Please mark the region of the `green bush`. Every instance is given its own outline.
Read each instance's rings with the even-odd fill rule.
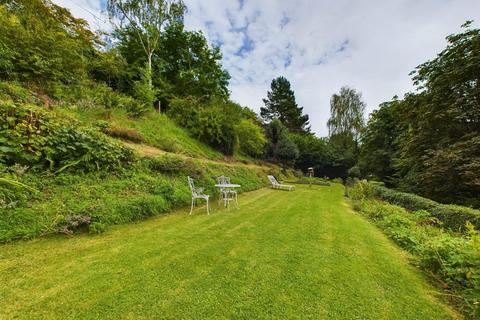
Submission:
[[[8,102],[0,104],[0,158],[6,164],[11,165],[15,164],[43,166],[47,166],[56,171],[62,171],[69,168],[85,171],[108,170],[114,170],[134,161],[133,151],[120,144],[109,140],[104,134],[93,128],[80,128],[74,121],[59,117],[36,106],[24,105],[18,106]]]
[[[106,226],[104,223],[98,222],[91,222],[88,229],[89,233],[95,234],[99,234],[105,232],[107,227]]]
[[[175,98],[170,100],[169,107],[167,112],[169,117],[175,121],[179,125],[185,128],[189,129],[193,128],[196,124],[198,118],[198,114],[200,107],[200,103],[196,98],[192,97],[188,97],[184,98]]]
[[[67,109],[78,109],[82,111],[95,110],[125,110],[130,117],[139,117],[144,115],[150,109],[140,101],[128,95],[115,91],[104,83],[98,83],[86,80],[76,86],[68,85],[56,84],[53,89],[52,97],[56,106]]]
[[[39,99],[29,90],[17,82],[11,81],[0,81],[0,101],[11,101],[17,103],[30,103],[34,104],[39,103]]]
[[[228,155],[232,155],[235,149],[237,140],[233,125],[226,116],[218,107],[204,107],[198,113],[198,118],[195,125],[191,130],[195,136],[221,152]]]
[[[371,184],[370,184],[365,180],[361,180],[346,188],[346,195],[353,200],[357,200],[370,199],[373,197],[373,188]]]
[[[114,214],[115,214],[122,218],[112,222],[117,223],[122,222],[122,223],[139,220],[145,219],[145,218],[163,213],[169,210],[170,206],[163,196],[157,195],[150,195],[149,194],[145,195],[137,196],[128,200],[128,201],[124,203],[120,203],[115,207],[113,208]]]
[[[387,202],[400,205],[409,210],[425,210],[431,213],[432,216],[437,218],[442,222],[444,227],[454,231],[466,232],[465,226],[467,221],[473,224],[477,229],[480,229],[480,211],[471,208],[455,205],[449,205],[441,204],[426,198],[412,194],[397,191],[380,186],[374,186],[373,188],[375,196]]]
[[[239,141],[239,147],[242,152],[253,157],[258,157],[263,154],[266,141],[265,135],[260,127],[256,125],[251,121],[246,119],[242,119],[235,127],[235,131]]]

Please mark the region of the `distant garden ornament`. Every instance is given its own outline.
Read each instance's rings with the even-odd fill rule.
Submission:
[[[308,170],[308,174],[307,174],[310,179],[309,178],[309,183],[311,187],[312,181],[313,176],[314,178],[314,169],[313,167],[309,167]]]

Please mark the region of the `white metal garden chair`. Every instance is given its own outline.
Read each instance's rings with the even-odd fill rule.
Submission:
[[[220,188],[221,196],[221,197],[220,201],[224,201],[225,205],[229,207],[229,202],[234,200],[236,204],[237,208],[238,206],[238,196],[237,192],[233,189],[229,188]],[[217,183],[220,185],[226,185],[231,183],[231,182],[230,178],[223,175],[222,175],[218,177],[217,178]]]
[[[294,186],[290,185],[280,184],[273,175],[269,175],[267,176],[271,184],[273,189],[284,189],[290,191],[294,189]]]
[[[191,191],[192,197],[190,215],[192,214],[194,206],[195,206],[197,199],[203,199],[206,201],[207,207],[207,212],[208,216],[210,214],[209,209],[209,195],[204,194],[203,192],[203,188],[196,188],[194,184],[194,182],[192,178],[188,176],[188,183]]]

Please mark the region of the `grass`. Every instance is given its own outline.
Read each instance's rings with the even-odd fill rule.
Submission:
[[[223,159],[223,154],[215,150],[191,136],[187,130],[178,126],[169,118],[166,115],[150,112],[138,119],[130,119],[124,111],[111,109],[113,110],[89,110],[75,111],[74,116],[86,123],[91,124],[98,120],[103,120],[108,121],[111,126],[115,128],[122,128],[125,130],[134,130],[143,137],[146,143],[151,146],[170,152],[182,154],[192,157],[219,160]]]
[[[84,235],[71,238],[53,237],[0,246],[0,319],[17,319],[194,319],[212,318],[235,319],[294,318],[303,319],[456,319],[456,314],[436,299],[434,290],[417,270],[408,264],[408,257],[371,224],[356,214],[344,203],[342,185],[324,186],[298,186],[294,193],[264,189],[240,195],[240,210],[226,211],[217,207],[209,217],[201,207],[190,217],[185,208],[171,215],[154,218],[132,225],[116,226],[101,235]]]

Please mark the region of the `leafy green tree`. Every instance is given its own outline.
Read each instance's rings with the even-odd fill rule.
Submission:
[[[266,142],[266,138],[261,127],[260,127],[248,119],[242,119],[235,127],[235,131],[239,141],[239,147],[242,152],[253,157],[260,157],[263,153]]]
[[[0,2],[0,79],[13,80],[18,80],[39,86],[43,90],[53,91],[51,85],[55,83],[62,83],[71,85],[77,84],[87,77],[87,66],[88,60],[91,56],[98,39],[88,28],[86,21],[74,18],[68,10],[45,0],[12,0]]]
[[[226,101],[229,96],[228,83],[230,76],[227,71],[223,69],[221,63],[222,55],[218,47],[210,47],[203,33],[198,31],[185,31],[183,23],[176,23],[169,26],[165,31],[161,39],[160,44],[162,49],[158,54],[155,60],[158,72],[162,79],[172,85],[171,94],[175,96],[197,96],[205,102],[215,97],[220,98]]]
[[[313,167],[316,175],[319,176],[330,176],[331,167],[333,163],[331,148],[330,147],[327,139],[323,138],[319,138],[313,135],[295,134],[291,134],[290,137],[297,147],[299,151],[299,155],[295,163],[295,167],[306,173],[309,167]]]
[[[337,136],[344,138],[352,138],[358,144],[361,131],[364,127],[365,123],[364,118],[364,114],[366,105],[362,100],[361,93],[357,92],[355,89],[347,87],[341,87],[339,94],[332,95],[330,103],[331,107],[331,116],[327,123],[330,137]]]
[[[367,125],[361,135],[362,144],[360,149],[359,164],[360,171],[368,175],[391,184],[395,174],[394,161],[398,148],[397,139],[404,128],[401,127],[402,124],[399,109],[401,103],[396,96],[392,101],[383,103],[380,105],[379,109],[374,111],[371,115]]]
[[[413,74],[418,93],[409,95],[403,100],[402,117],[406,128],[399,138],[399,149],[396,165],[399,177],[399,185],[402,189],[413,191],[440,201],[465,203],[479,206],[480,202],[478,196],[480,192],[480,154],[479,150],[480,118],[480,30],[471,28],[471,22],[464,24],[465,31],[447,37],[448,45],[436,58],[417,67]]]
[[[279,77],[271,81],[271,91],[268,91],[266,99],[263,99],[265,106],[261,108],[261,117],[266,121],[270,121],[274,119],[279,119],[291,132],[307,133],[310,131],[308,115],[302,115],[303,107],[298,107],[296,101],[294,92],[291,89],[290,83],[285,77]]]
[[[339,93],[332,96],[330,101],[331,107],[331,116],[327,123],[329,131],[329,142],[332,148],[334,156],[336,160],[334,175],[344,178],[348,175],[348,169],[353,166],[357,162],[359,151],[359,142],[360,134],[364,126],[364,118],[365,104],[362,100],[360,93],[353,89],[348,87],[342,87]]]
[[[127,82],[131,75],[130,76],[128,69],[128,64],[125,58],[121,54],[117,48],[112,48],[108,50],[98,50],[93,53],[93,57],[88,65],[90,77],[97,81],[100,81],[105,83],[112,88],[119,91],[123,91],[131,85]]]
[[[149,85],[152,86],[152,62],[154,52],[158,49],[158,45],[161,37],[162,31],[170,24],[183,19],[186,8],[182,0],[109,0],[107,4],[108,12],[112,22],[114,22],[119,30],[124,29],[129,29],[135,36],[136,41],[141,45],[147,60],[147,69],[146,74],[150,76],[147,80]]]
[[[290,139],[288,130],[282,123],[279,119],[274,119],[266,125],[265,131],[268,142],[266,148],[265,154],[268,159],[274,162],[282,164],[286,166],[292,166],[299,155],[298,149],[294,142]]]
[[[210,46],[202,33],[195,31],[185,31],[182,23],[176,22],[167,27],[162,34],[158,45],[161,49],[154,52],[152,59],[154,77],[153,78],[153,85],[157,90],[157,97],[162,103],[162,109],[166,110],[174,97],[195,97],[205,103],[217,96],[227,102],[229,96],[228,83],[230,76],[227,71],[223,69],[221,62],[222,56],[218,48]],[[135,33],[128,29],[115,32],[118,41],[118,49],[127,61],[129,72],[131,76],[131,82],[138,81],[142,70],[147,63],[141,47],[136,40]]]

